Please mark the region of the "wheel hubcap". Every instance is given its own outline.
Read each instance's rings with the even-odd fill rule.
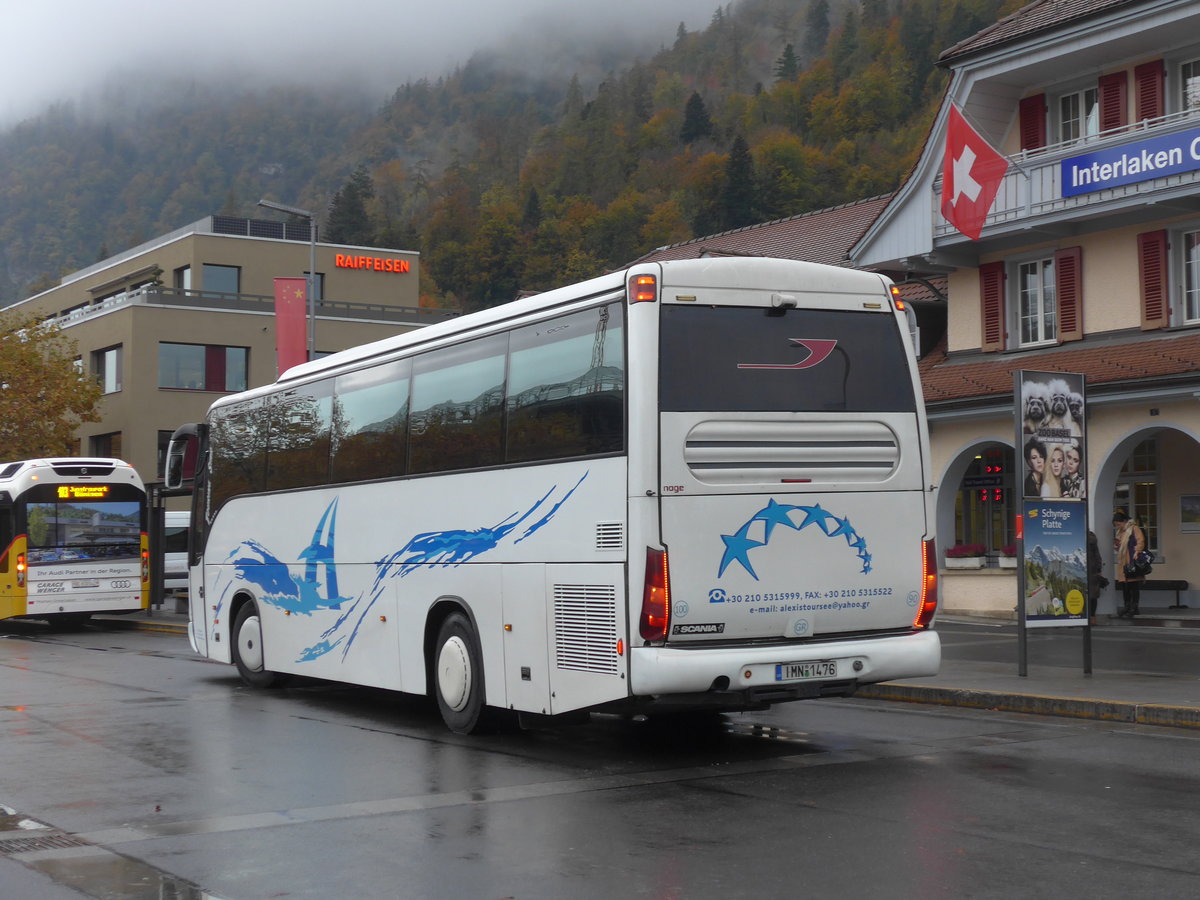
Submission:
[[[238,649],[240,658],[246,667],[253,671],[262,671],[264,662],[263,661],[260,619],[256,616],[251,616],[245,620],[238,634]]]
[[[468,703],[471,679],[471,663],[466,645],[460,636],[455,635],[448,639],[441,648],[438,659],[438,687],[440,695],[447,706],[456,712],[464,709]]]

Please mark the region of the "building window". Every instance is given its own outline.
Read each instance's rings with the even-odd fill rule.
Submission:
[[[1180,68],[1180,81],[1181,91],[1180,96],[1181,110],[1185,111],[1192,110],[1200,110],[1200,60],[1192,60],[1182,64]]]
[[[1059,119],[1059,142],[1068,143],[1096,135],[1100,129],[1100,111],[1098,90],[1094,87],[1061,96],[1058,103]]]
[[[165,478],[165,468],[168,448],[173,431],[167,430],[158,430],[157,435],[156,470],[158,479]]]
[[[181,290],[190,290],[192,286],[192,269],[190,265],[175,269],[173,275],[173,288]]]
[[[122,436],[121,432],[91,436],[89,440],[90,448],[90,455],[101,457],[122,459]]]
[[[1022,347],[1056,341],[1057,312],[1054,258],[1019,263],[1017,291],[1020,343]]]
[[[240,292],[240,267],[227,266],[211,264],[203,264],[202,269],[202,287],[207,292],[226,294],[236,294]]]
[[[1140,524],[1145,533],[1147,549],[1157,553],[1159,546],[1159,534],[1160,520],[1158,473],[1159,457],[1156,438],[1150,438],[1137,445],[1126,460],[1117,479],[1113,499],[1113,509],[1123,508]]]
[[[314,301],[319,301],[324,299],[324,286],[325,278],[324,273],[318,272],[313,280]],[[306,279],[306,287],[307,289],[308,270],[305,270],[304,275]]]
[[[1183,318],[1186,323],[1193,324],[1200,323],[1200,230],[1182,234],[1183,278]]]
[[[159,388],[229,392],[246,390],[249,348],[170,343],[159,343],[159,371],[158,384]]]
[[[122,385],[122,345],[111,347],[92,352],[92,365],[93,371],[105,394],[120,392]]]

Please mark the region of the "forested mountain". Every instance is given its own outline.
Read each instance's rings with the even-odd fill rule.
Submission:
[[[110,99],[102,111],[61,104],[0,134],[0,306],[55,283],[62,274],[215,212],[254,217],[260,196],[322,211],[323,240],[421,250],[424,299],[474,309],[601,272],[666,243],[859,199],[896,188],[919,151],[948,79],[934,64],[937,53],[1021,5],[1015,0],[742,0],[716,9],[707,28],[662,36],[661,50],[637,54],[540,43],[480,51],[443,78],[404,83],[381,108],[341,88],[255,89],[195,83],[161,86],[156,99]],[[596,59],[610,66],[597,76]]]

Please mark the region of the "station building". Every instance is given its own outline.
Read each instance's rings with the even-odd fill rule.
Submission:
[[[161,481],[168,438],[178,425],[203,419],[210,404],[224,394],[270,383],[277,377],[274,278],[306,278],[315,252],[314,330],[316,355],[323,355],[456,316],[454,311],[424,308],[419,305],[419,255],[411,251],[343,246],[310,241],[309,225],[213,215],[63,277],[60,284],[9,308],[31,310],[56,323],[78,343],[80,367],[96,376],[103,388],[99,422],[83,424],[78,434],[78,455],[119,457],[131,463],[147,482]]]
[[[888,273],[921,308],[941,310],[922,317],[921,373],[931,430],[943,610],[1012,619],[1017,602],[1017,573],[1010,556],[1022,498],[1014,371],[1083,374],[1086,386],[1086,443],[1082,462],[1090,526],[1097,535],[1108,579],[1113,580],[1111,515],[1120,506],[1141,520],[1156,563],[1151,578],[1174,586],[1142,593],[1141,608],[1200,605],[1200,220],[1200,4],[1187,0],[1037,0],[940,54],[952,80],[921,155],[902,187],[893,195],[661,248],[643,260],[732,253],[784,256]],[[1010,164],[976,240],[968,237],[943,217],[943,179],[951,105]],[[947,548],[982,547],[970,570],[945,557]],[[1113,613],[1121,601],[1114,584],[1101,596],[1098,613]]]

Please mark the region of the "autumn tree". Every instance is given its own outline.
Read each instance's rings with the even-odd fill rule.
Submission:
[[[17,460],[47,456],[66,456],[75,452],[75,432],[82,423],[99,421],[97,406],[101,397],[101,385],[77,368],[77,344],[55,325],[41,323],[36,315],[0,310],[0,460]]]

